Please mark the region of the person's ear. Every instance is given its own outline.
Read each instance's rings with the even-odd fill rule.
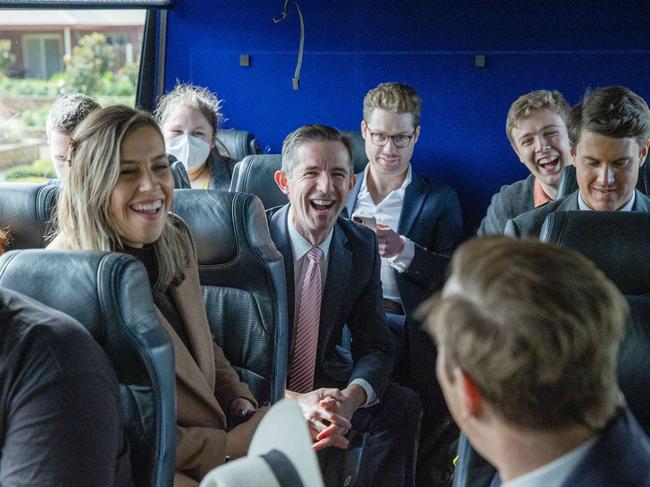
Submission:
[[[366,126],[365,120],[362,120],[360,126],[362,138],[365,140],[366,138],[367,124]]]
[[[274,173],[274,179],[277,185],[282,192],[286,195],[288,195],[289,191],[288,190],[288,179],[286,175],[283,171],[279,170]]]
[[[460,400],[461,412],[467,417],[476,417],[481,413],[483,400],[480,392],[475,382],[466,372],[461,369],[456,369],[454,373],[461,389],[461,402]]]
[[[350,183],[348,191],[348,195],[349,193],[355,185],[356,183],[356,175],[352,175],[352,176],[350,179]]]
[[[649,139],[643,146],[641,150],[640,161],[640,167],[641,165],[642,167],[646,160],[650,143]]]
[[[417,142],[419,138],[421,126],[419,124],[415,129],[414,137],[412,142],[413,144],[417,143]]]
[[[572,145],[571,145],[569,149],[570,157],[571,155],[572,162],[575,167],[576,164],[576,154],[577,156],[576,150],[576,146]]]

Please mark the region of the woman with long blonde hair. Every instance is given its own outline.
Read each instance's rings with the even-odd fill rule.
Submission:
[[[95,111],[74,132],[70,150],[68,178],[60,193],[57,209],[58,234],[48,248],[125,252],[139,259],[147,270],[160,322],[170,336],[175,352],[177,402],[176,465],[175,486],[196,485],[209,470],[231,458],[245,455],[252,435],[264,411],[255,411],[256,403],[248,387],[242,383],[211,336],[201,294],[195,250],[188,230],[182,221],[169,212],[172,205],[174,184],[161,131],[148,113],[121,106],[114,106]],[[251,419],[228,432],[226,424],[226,415],[251,415]]]

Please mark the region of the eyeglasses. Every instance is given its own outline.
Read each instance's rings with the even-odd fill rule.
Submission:
[[[412,140],[415,135],[415,129],[411,135],[400,134],[396,135],[387,135],[383,133],[371,132],[368,128],[367,131],[370,135],[370,139],[373,144],[377,146],[385,146],[390,139],[394,147],[399,148],[405,148],[409,146]]]

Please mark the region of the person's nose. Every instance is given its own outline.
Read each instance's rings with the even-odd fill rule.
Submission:
[[[545,136],[542,134],[535,138],[535,151],[539,153],[543,153],[549,150],[549,145],[547,140]]]
[[[328,174],[324,172],[318,177],[317,182],[317,190],[323,193],[330,193],[333,189],[333,181],[332,177]]]
[[[613,185],[614,181],[614,172],[609,165],[605,164],[600,170],[598,176],[598,182],[600,185],[605,187]]]
[[[146,170],[141,173],[139,185],[139,190],[142,192],[149,192],[155,190],[159,186],[159,182],[152,170]]]

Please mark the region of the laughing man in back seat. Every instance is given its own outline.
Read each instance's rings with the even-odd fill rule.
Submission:
[[[571,110],[569,117],[570,152],[574,162],[579,190],[567,196],[525,213],[507,222],[505,235],[524,237],[538,237],[547,215],[556,211],[592,210],[597,211],[631,211],[650,212],[650,198],[635,189],[640,167],[644,164],[648,151],[648,140],[650,136],[650,114],[647,103],[641,97],[624,87],[613,86],[586,93],[582,101]]]

